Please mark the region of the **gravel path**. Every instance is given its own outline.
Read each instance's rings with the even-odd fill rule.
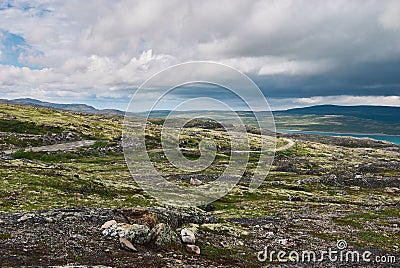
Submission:
[[[64,143],[51,145],[35,147],[26,148],[27,151],[31,150],[34,152],[39,152],[46,151],[50,152],[59,151],[69,151],[74,150],[81,147],[94,145],[93,144],[97,141],[93,140],[84,140],[80,141],[70,142]],[[19,149],[14,149],[12,150],[8,150],[2,152],[6,154],[11,154],[17,151]]]
[[[287,138],[280,138],[280,139],[285,141],[288,143],[284,145],[275,149],[275,152],[282,151],[290,148],[294,146],[295,144],[296,143],[292,140]],[[154,149],[148,150],[149,154],[150,152],[153,153],[162,152],[165,150],[161,148],[158,148]],[[196,148],[181,148],[182,151],[198,151],[198,149]],[[244,152],[250,152],[248,153],[255,152],[259,152],[257,151],[241,151]]]
[[[278,151],[282,151],[290,148],[294,146],[295,144],[295,142],[293,140],[285,138],[281,138],[281,139],[286,141],[288,142],[287,144],[275,149],[276,153]]]
[[[93,144],[97,141],[93,140],[84,140],[80,141],[70,142],[44,146],[34,147],[30,147],[26,148],[27,151],[31,150],[34,152],[41,152],[45,151],[49,152],[62,151],[69,151],[74,150],[81,147],[94,145]],[[275,151],[282,151],[290,148],[296,144],[293,140],[285,138],[280,138],[288,143],[276,149]],[[13,150],[8,150],[2,152],[6,154],[11,154],[17,151],[19,149],[11,149]],[[154,150],[149,150],[149,152],[158,152],[158,151],[162,152],[164,150],[162,149],[152,149]],[[185,150],[196,150],[198,149],[185,148]],[[248,151],[251,152],[253,151]]]

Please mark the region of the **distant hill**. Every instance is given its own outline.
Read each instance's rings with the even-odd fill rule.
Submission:
[[[296,108],[283,111],[277,111],[273,114],[280,115],[335,115],[348,116],[379,121],[387,123],[400,123],[400,107],[380,106],[347,106],[325,105],[314,106],[301,108]]]
[[[28,98],[22,98],[18,99],[9,100],[5,99],[0,99],[0,104],[9,104],[27,106],[40,107],[51,108],[61,110],[77,112],[95,114],[124,114],[124,112],[119,110],[113,109],[97,109],[89,105],[85,104],[61,104],[48,102],[44,102],[39,100]]]
[[[392,124],[400,124],[400,107],[380,106],[348,106],[326,105],[317,105],[319,106],[314,106],[277,111],[272,112],[275,116],[285,115],[331,115],[346,116],[377,121]],[[47,102],[29,98],[21,98],[12,100],[0,99],[0,104],[11,104],[38,107],[43,107],[69,111],[94,114],[117,114],[122,115],[126,112],[115,109],[98,109],[86,104],[62,104]],[[165,117],[169,114],[170,110],[159,110],[157,111],[152,111],[150,117]],[[251,115],[251,112],[241,111],[240,116],[245,117]],[[187,111],[185,112],[181,112],[182,114],[201,113],[201,111]],[[138,116],[142,116],[145,113],[134,113]],[[221,113],[221,111],[215,111],[215,113]],[[260,113],[262,116],[263,112]]]

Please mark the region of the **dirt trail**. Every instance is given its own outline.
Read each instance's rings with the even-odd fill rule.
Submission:
[[[69,151],[74,150],[81,147],[93,145],[96,141],[94,140],[83,140],[81,141],[70,142],[64,143],[56,144],[44,146],[26,148],[26,151],[40,152],[45,151],[51,152],[58,151]],[[6,154],[11,154],[17,151],[19,149],[14,149],[12,150],[8,150],[2,152]]]
[[[280,138],[280,139],[285,141],[288,143],[284,145],[275,149],[275,152],[282,151],[290,148],[294,146],[295,144],[296,143],[292,140],[287,138]],[[165,150],[161,148],[157,148],[155,149],[148,150],[149,153],[155,153],[162,152]],[[196,151],[199,149],[193,148],[181,148],[182,150],[187,151]],[[253,152],[258,152],[256,151],[246,151],[250,153]]]
[[[288,143],[278,148],[277,147],[275,151],[277,152],[278,151],[282,151],[290,148],[294,146],[295,144],[295,142],[293,140],[285,138],[280,138],[283,140],[287,141]]]
[[[81,147],[94,145],[93,144],[97,141],[93,140],[84,140],[80,141],[70,142],[44,146],[34,147],[30,147],[26,148],[26,151],[41,152],[45,151],[49,152],[60,151],[69,151],[74,150]],[[280,138],[288,143],[276,149],[275,151],[282,151],[290,148],[296,144],[293,140],[285,138]],[[2,152],[6,154],[11,154],[17,151],[19,149],[11,149],[13,150],[8,150]],[[152,149],[154,150],[149,150],[149,152],[153,152],[164,151],[161,149]],[[184,150],[196,150],[198,149],[193,149],[187,148]]]

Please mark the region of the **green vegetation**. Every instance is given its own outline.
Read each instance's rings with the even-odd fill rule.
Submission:
[[[121,123],[124,117],[115,115],[93,115],[74,113],[50,109],[33,107],[8,105],[0,104],[0,131],[5,132],[27,133],[34,134],[44,134],[48,132],[56,133],[67,132],[78,134],[84,138],[99,139],[104,139],[111,140],[116,138],[121,135]]]
[[[400,211],[398,207],[400,200],[398,186],[393,178],[400,174],[399,166],[400,152],[396,149],[377,148],[365,149],[365,143],[354,141],[354,149],[344,145],[305,139],[297,139],[293,147],[277,152],[271,171],[262,185],[254,192],[248,192],[249,182],[259,159],[260,143],[265,142],[276,142],[279,148],[288,142],[283,139],[272,140],[269,136],[261,136],[253,129],[249,127],[251,152],[244,179],[225,196],[214,202],[215,215],[219,217],[224,228],[216,226],[200,226],[201,230],[217,235],[225,235],[249,239],[245,234],[250,223],[241,224],[231,223],[231,219],[242,218],[256,221],[260,218],[276,217],[283,220],[271,223],[291,235],[302,233],[310,234],[312,239],[320,239],[332,243],[339,239],[345,239],[355,246],[395,251],[399,249],[399,235],[395,231],[399,225]],[[130,176],[120,145],[122,116],[92,115],[65,112],[49,109],[0,105],[0,131],[11,133],[0,137],[0,146],[16,146],[20,148],[9,157],[0,160],[0,210],[6,212],[22,210],[34,210],[67,207],[128,207],[160,205],[140,189]],[[231,146],[224,131],[211,123],[196,122],[181,131],[178,145],[186,158],[193,160],[200,156],[199,141],[206,139],[213,141],[218,148],[215,160],[209,168],[196,173],[204,175],[221,174],[229,163]],[[72,151],[34,152],[25,148],[43,144],[32,136],[15,136],[16,132],[42,135],[49,132],[54,133],[72,132],[84,138],[96,140],[95,144]],[[167,161],[160,142],[162,119],[152,119],[146,134],[146,145],[151,159],[159,172],[165,175],[185,174]],[[202,254],[206,258],[229,258],[234,263],[241,260],[241,247],[222,248],[211,244],[201,244]],[[176,183],[190,187],[188,180],[177,179]],[[0,240],[9,239],[8,234],[0,234]],[[279,226],[287,218],[295,219]],[[371,185],[369,181],[377,181],[382,184]],[[261,220],[260,226],[268,225]],[[359,174],[363,179],[354,179]]]
[[[10,239],[12,236],[10,234],[6,234],[0,233],[0,240]]]
[[[26,122],[14,119],[6,118],[8,119],[0,118],[0,130],[3,132],[13,132],[17,133],[34,134],[45,134],[48,132],[59,133],[63,130],[61,128],[56,126],[42,125],[37,124],[34,122]]]

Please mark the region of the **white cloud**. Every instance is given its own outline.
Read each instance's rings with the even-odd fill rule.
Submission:
[[[391,1],[386,7],[384,12],[383,13],[380,18],[380,21],[385,29],[394,30],[400,30],[400,2],[398,1]]]
[[[310,106],[327,104],[348,106],[363,105],[390,106],[400,107],[400,96],[360,96],[340,95],[338,96],[316,96],[308,98],[284,98],[278,99],[272,98],[268,100],[272,110],[282,110],[290,108],[297,108]]]
[[[32,91],[38,91],[40,97],[47,98],[60,95],[76,98],[100,97],[120,97],[125,95],[151,75],[168,66],[190,60],[213,60],[232,65],[249,74],[256,76],[286,75],[291,76],[307,76],[327,73],[350,65],[355,62],[392,60],[400,56],[400,35],[395,35],[393,31],[400,29],[399,1],[306,1],[248,1],[244,0],[234,1],[187,1],[183,0],[159,1],[152,0],[130,1],[126,0],[114,1],[99,0],[95,1],[68,0],[38,1],[15,1],[16,8],[0,9],[0,28],[24,37],[33,50],[21,55],[21,60],[32,66],[41,66],[44,70],[32,70],[10,66],[0,66],[0,93],[5,97],[34,95]],[[33,8],[28,9],[20,8],[28,5]]]

